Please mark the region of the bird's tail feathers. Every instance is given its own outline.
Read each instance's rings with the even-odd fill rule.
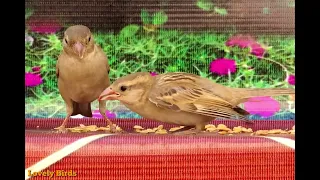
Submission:
[[[238,104],[245,102],[250,98],[257,97],[273,96],[290,95],[295,95],[295,89],[285,88],[267,88],[259,89],[243,88],[239,88],[235,90],[238,90],[238,98],[235,98],[233,103]]]
[[[248,88],[244,89],[247,95],[247,97],[251,97],[266,96],[274,96],[287,95],[291,95],[295,94],[295,89],[285,88],[273,88],[255,89],[246,89]]]

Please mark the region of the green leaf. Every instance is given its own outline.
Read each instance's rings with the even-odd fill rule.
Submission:
[[[123,28],[120,32],[120,37],[126,38],[134,36],[136,34],[140,27],[138,25],[132,24],[130,25],[128,25]]]
[[[29,67],[26,66],[25,68],[25,72],[31,72],[33,70],[31,69],[33,68]]]
[[[152,24],[155,25],[162,25],[166,23],[168,19],[168,17],[165,12],[161,11],[159,12],[158,12],[154,14],[153,15]]]
[[[244,76],[247,77],[253,76],[255,74],[254,70],[244,70],[243,73]]]
[[[141,12],[141,19],[143,24],[151,24],[151,18],[148,12],[144,9],[142,9]]]
[[[269,8],[265,7],[267,8],[263,8],[263,14],[269,14],[270,13]]]
[[[291,109],[288,110],[292,113],[295,113],[295,108]]]
[[[117,58],[113,55],[112,54],[111,58],[108,58],[109,64],[112,64],[116,62],[117,60]]]
[[[224,48],[224,52],[229,53],[230,53],[230,48],[226,46],[224,46],[223,50]]]
[[[207,78],[208,76],[208,74],[200,71],[199,74],[201,77]]]
[[[221,15],[224,16],[228,14],[227,10],[224,8],[219,8],[215,7],[214,10],[216,13]]]
[[[25,13],[25,20],[26,20],[33,14],[33,10],[29,8],[26,8]]]
[[[255,83],[255,88],[264,88],[266,83],[264,81],[260,80],[259,82]]]
[[[292,2],[288,2],[288,7],[295,7],[295,1],[290,1]]]
[[[168,66],[165,70],[165,72],[177,72],[178,70],[179,69],[175,66]]]
[[[181,67],[185,66],[185,62],[183,60],[179,59],[177,61],[178,66],[183,66]]]
[[[198,0],[196,4],[197,6],[203,10],[207,11],[211,11],[214,7],[214,5],[211,0]]]
[[[51,34],[53,35],[48,35],[48,39],[47,39],[50,43],[51,46],[55,49],[59,51],[61,51],[63,47],[61,42],[59,38],[56,34]]]

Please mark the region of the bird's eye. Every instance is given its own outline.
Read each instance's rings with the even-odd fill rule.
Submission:
[[[92,37],[89,37],[88,42],[90,42],[91,38]]]
[[[66,44],[68,44],[68,41],[65,39]]]
[[[121,86],[120,89],[122,91],[126,91],[127,87],[125,86]]]

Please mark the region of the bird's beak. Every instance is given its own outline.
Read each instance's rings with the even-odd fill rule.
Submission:
[[[81,59],[83,58],[85,50],[85,47],[79,42],[78,42],[74,44],[74,49],[75,51]]]
[[[120,94],[114,91],[110,88],[108,88],[104,90],[100,95],[98,99],[99,100],[117,100],[118,97],[120,97]]]

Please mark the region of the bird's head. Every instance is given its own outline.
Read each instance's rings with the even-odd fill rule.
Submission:
[[[143,101],[144,97],[146,99],[151,86],[153,85],[154,79],[155,77],[150,76],[150,73],[144,72],[139,72],[137,73],[129,74],[129,75],[122,77],[118,79],[111,85],[106,89],[103,91],[99,97],[99,100],[118,100],[121,102],[125,104],[132,104]]]
[[[65,31],[63,41],[63,46],[64,50],[73,55],[78,57],[82,59],[89,53],[93,51],[94,47],[94,40],[90,30],[88,27],[81,25],[76,25],[70,27]]]

